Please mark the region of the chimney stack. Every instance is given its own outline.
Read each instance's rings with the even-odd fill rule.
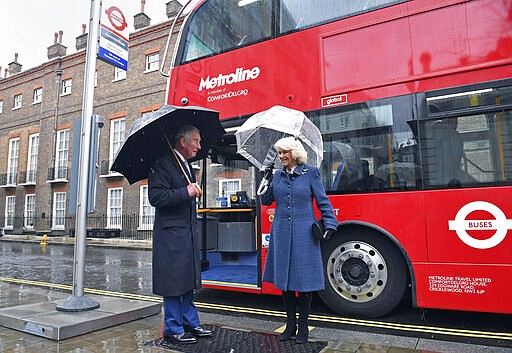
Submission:
[[[4,71],[4,78],[7,78],[8,76],[8,68],[5,68]]]
[[[82,24],[82,33],[80,36],[76,37],[76,50],[78,51],[84,49],[86,49],[87,43],[88,34],[86,32],[86,24]]]
[[[2,77],[1,76],[2,66],[0,66],[0,80]]]
[[[67,47],[66,47],[62,44],[62,40],[63,32],[61,29],[59,32],[55,32],[54,37],[54,44],[48,47],[47,50],[47,56],[49,60],[56,58],[65,56],[66,54]]]
[[[176,0],[172,0],[166,3],[166,14],[168,18],[169,19],[173,19],[175,18],[182,7],[182,5]]]
[[[149,27],[151,19],[144,13],[145,1],[146,0],[141,0],[141,13],[135,15],[134,18],[134,28],[137,30],[142,28]]]
[[[9,76],[21,72],[22,66],[19,62],[18,64],[18,53],[15,53],[14,61],[8,64],[8,70]]]

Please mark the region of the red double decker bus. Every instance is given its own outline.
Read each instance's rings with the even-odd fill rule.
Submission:
[[[512,313],[512,297],[509,280],[512,276],[512,6],[511,0],[228,0],[195,1],[182,24],[170,71],[167,104],[201,106],[217,110],[228,133],[221,144],[212,149],[209,158],[196,163],[205,192],[199,211],[203,239],[204,287],[255,293],[280,293],[271,285],[261,281],[274,207],[260,207],[255,191],[262,174],[237,153],[233,133],[250,116],[278,104],[303,111],[324,135],[324,157],[320,174],[339,221],[338,233],[323,245],[326,289],[318,295],[335,312],[371,317],[383,316],[397,306],[404,297],[410,297],[416,307],[504,313]]]

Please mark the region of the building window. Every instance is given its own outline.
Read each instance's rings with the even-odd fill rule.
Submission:
[[[62,80],[62,84],[61,95],[67,95],[71,94],[72,84],[72,79],[70,78],[68,79]]]
[[[33,94],[33,104],[41,103],[42,101],[43,90],[41,86],[40,88],[38,88],[34,89]]]
[[[154,53],[146,55],[146,63],[145,72],[147,72],[154,71],[159,69],[159,53]]]
[[[219,182],[219,197],[222,198],[227,198],[228,204],[229,207],[230,203],[230,196],[241,190],[241,179],[220,179]]]
[[[37,169],[38,154],[39,142],[39,133],[29,135],[28,159],[27,160],[27,172],[26,183],[36,183]]]
[[[122,204],[123,188],[113,188],[108,190],[108,194],[107,217],[107,227],[109,228],[122,229]]]
[[[57,132],[56,156],[55,167],[54,179],[67,179],[67,171],[69,148],[69,129],[64,129],[66,130],[61,130]]]
[[[19,138],[14,138],[9,140],[9,148],[7,172],[7,185],[16,185],[17,179],[18,164],[19,144]]]
[[[4,112],[3,111],[3,100],[0,100],[0,113]]]
[[[24,224],[25,228],[29,230],[33,229],[35,221],[35,194],[27,194],[25,197],[25,207],[24,220]]]
[[[13,110],[16,109],[18,109],[22,107],[22,94],[18,94],[14,96],[14,99]]]
[[[6,196],[5,211],[5,219],[4,223],[5,225],[5,229],[13,229],[14,220],[15,202],[15,196]]]
[[[114,79],[113,81],[123,80],[126,79],[126,70],[123,69],[118,67],[114,67]]]
[[[139,212],[140,216],[139,223],[139,230],[152,230],[154,221],[155,213],[155,208],[150,205],[148,197],[148,185],[140,186],[140,208]]]
[[[52,229],[65,229],[65,220],[66,198],[66,192],[54,192],[53,214],[52,225]]]
[[[98,73],[99,72],[95,71],[94,78],[94,87],[97,87],[98,79]]]
[[[125,124],[126,118],[120,118],[111,120],[110,133],[110,154],[109,158],[110,162],[110,166],[111,166],[118,151],[123,143],[125,139]]]

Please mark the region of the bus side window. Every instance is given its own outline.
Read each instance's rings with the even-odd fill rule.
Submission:
[[[466,179],[462,168],[463,148],[463,141],[462,137],[457,131],[457,119],[450,119],[438,120],[425,124],[424,128],[425,140],[424,138],[425,152],[424,156],[425,160],[424,166],[427,178],[427,184],[433,186],[452,186],[461,185]]]

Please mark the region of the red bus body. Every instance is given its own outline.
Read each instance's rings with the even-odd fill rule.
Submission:
[[[415,93],[512,78],[512,3],[507,0],[416,0],[402,3],[292,33],[173,67],[169,81],[167,104],[180,105],[186,100],[188,105],[206,107],[219,111],[221,119],[249,116],[277,104],[304,111],[308,111]],[[377,230],[391,239],[404,257],[412,287],[413,305],[420,307],[502,313],[512,313],[512,298],[509,281],[512,276],[512,187],[504,185],[471,188],[329,195],[341,225],[363,225]],[[255,77],[209,89],[200,89],[201,81],[238,72],[239,68],[248,71],[258,67],[259,74]],[[505,232],[498,244],[487,248],[476,248],[463,241],[464,231],[456,232],[457,225],[466,228],[466,235],[477,240],[495,239]],[[260,289],[215,285],[204,285],[220,289],[260,293],[280,293],[271,285],[263,282]],[[272,208],[262,207],[260,215],[262,239],[270,232]],[[503,214],[476,208],[464,216],[463,207],[476,201],[482,201],[496,206]],[[266,248],[261,250],[261,264],[265,262]]]

